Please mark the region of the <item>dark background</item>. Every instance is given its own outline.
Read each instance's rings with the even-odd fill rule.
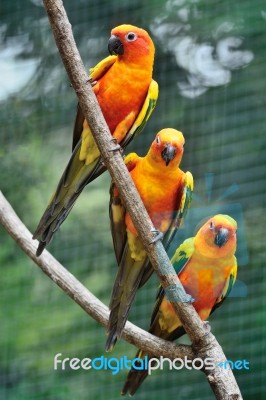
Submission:
[[[264,399],[266,394],[265,373],[265,275],[265,168],[266,132],[265,57],[266,6],[263,0],[184,0],[110,1],[68,0],[64,2],[82,58],[88,69],[107,55],[107,42],[112,28],[123,23],[130,23],[148,29],[157,48],[154,75],[160,86],[160,94],[156,109],[143,132],[128,148],[144,155],[157,131],[165,127],[177,128],[185,134],[186,146],[181,168],[192,171],[195,181],[195,194],[191,210],[170,252],[169,256],[184,238],[193,235],[200,220],[215,213],[228,213],[238,220],[238,280],[232,295],[210,319],[212,330],[230,360],[248,360],[251,370],[234,371],[244,399]],[[1,189],[29,229],[34,230],[60,177],[71,151],[71,138],[77,101],[59,57],[41,0],[23,1],[13,0],[1,3],[0,34],[0,122],[1,127],[0,174]],[[90,318],[36,267],[1,229],[0,264],[1,269],[0,290],[0,399],[21,400],[119,399],[126,371],[113,376],[110,371],[53,371],[53,356],[60,352],[66,357],[92,358],[104,355],[105,331]],[[83,193],[49,249],[55,257],[104,302],[108,303],[116,270],[108,219],[108,202],[109,176],[106,172]],[[148,378],[136,395],[137,399],[177,398],[181,400],[214,399],[204,374],[197,371],[169,371],[165,369]],[[154,277],[138,294],[129,319],[144,328],[148,327],[158,280]],[[134,356],[137,349],[121,340],[110,357]]]

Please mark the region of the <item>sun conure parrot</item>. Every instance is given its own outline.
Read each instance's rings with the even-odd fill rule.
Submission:
[[[91,69],[89,78],[105,119],[112,134],[112,138],[124,148],[142,129],[153,111],[158,97],[158,85],[152,78],[155,48],[152,41],[146,30],[130,25],[122,25],[113,29],[108,44],[108,48],[111,55]],[[59,182],[56,191],[42,217],[32,239],[38,239],[40,243],[36,255],[40,255],[71,210],[76,200],[86,185],[102,174],[106,170],[88,124],[83,115],[79,106],[78,108],[73,135],[73,153]]]
[[[160,131],[156,136],[146,156],[140,157],[135,153],[131,153],[125,158],[125,162],[137,189],[156,230],[164,234],[163,244],[167,248],[186,214],[187,210],[190,205],[193,188],[193,178],[190,172],[184,172],[179,168],[183,153],[185,140],[182,133],[174,129],[167,128]],[[138,288],[142,286],[149,278],[154,270],[151,264],[129,214],[123,205],[116,187],[111,185],[110,216],[113,240],[117,261],[119,267],[113,289],[109,307],[110,311],[109,323],[107,328],[108,336],[105,350],[110,351],[121,334],[127,319],[129,310]]]
[[[236,279],[237,271],[237,261],[235,256],[236,246],[236,238],[237,224],[235,220],[229,216],[219,214],[209,219],[198,231],[195,236],[187,239],[178,247],[171,261],[176,272],[186,292],[192,296],[195,301],[192,304],[198,313],[202,320],[206,320],[209,316],[217,307],[221,305],[230,292]],[[172,341],[186,333],[170,302],[165,296],[164,289],[160,286],[154,310],[153,310],[149,332],[161,338]],[[144,380],[148,374],[147,370],[140,370],[132,369],[129,373],[122,391],[123,396],[127,393],[133,395]],[[155,357],[139,350],[136,356],[138,358],[143,358],[146,356]]]

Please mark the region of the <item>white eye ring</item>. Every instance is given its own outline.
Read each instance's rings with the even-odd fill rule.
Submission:
[[[137,35],[133,32],[128,32],[130,33],[127,33],[125,37],[127,41],[132,42],[136,40],[137,39]]]
[[[158,135],[155,140],[156,142],[156,144],[160,145],[161,143],[161,141],[159,135]]]
[[[212,220],[210,223],[210,229],[213,230],[214,230],[214,224]]]

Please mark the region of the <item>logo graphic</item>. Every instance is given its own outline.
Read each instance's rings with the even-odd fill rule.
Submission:
[[[113,376],[124,370],[129,370],[133,368],[136,370],[144,370],[148,371],[148,375],[151,375],[154,370],[162,370],[167,367],[170,370],[180,370],[184,368],[188,370],[200,370],[203,368],[206,370],[212,370],[215,366],[215,361],[211,358],[204,358],[206,359],[196,358],[190,361],[185,355],[184,359],[179,358],[171,359],[161,356],[157,358],[150,358],[146,356],[143,358],[138,358],[130,359],[126,356],[118,358],[114,357],[108,358],[102,355],[102,356],[91,359],[87,357],[80,359],[76,357],[71,358],[66,356],[64,359],[62,353],[57,353],[54,357],[54,363],[53,361],[54,370],[88,370],[92,369],[98,371],[105,371],[110,370]],[[236,369],[238,370],[245,369],[249,370],[249,361],[245,360],[235,360],[237,361],[228,360],[218,363],[218,367],[226,369]]]
[[[250,369],[249,364],[250,364],[249,361],[245,360],[238,360],[234,361],[230,360],[225,360],[227,361],[218,363],[218,365],[220,368],[227,369],[235,370],[233,369],[240,370],[244,369],[248,370]]]

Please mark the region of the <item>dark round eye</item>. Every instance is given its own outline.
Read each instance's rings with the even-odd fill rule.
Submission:
[[[126,40],[130,42],[135,41],[137,39],[137,35],[133,32],[129,32],[126,36]]]
[[[158,135],[155,140],[158,145],[160,145],[161,141],[160,142],[160,138]]]
[[[210,223],[210,229],[213,230],[214,230],[214,224],[212,220]]]

